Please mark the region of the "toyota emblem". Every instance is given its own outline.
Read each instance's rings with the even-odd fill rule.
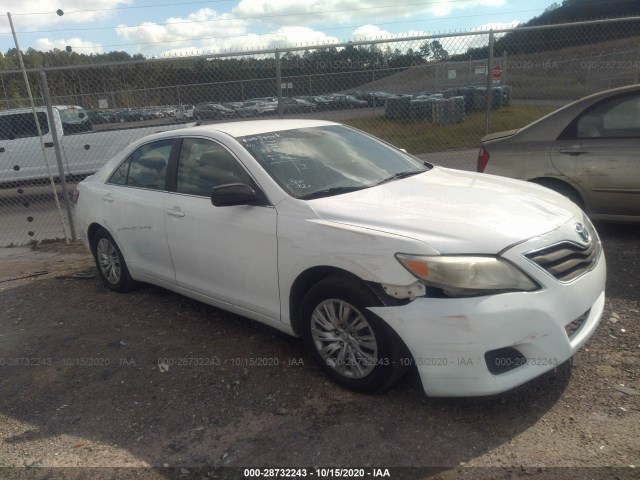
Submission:
[[[575,226],[575,230],[578,235],[585,243],[589,243],[591,239],[591,237],[588,231],[582,223],[576,223]]]

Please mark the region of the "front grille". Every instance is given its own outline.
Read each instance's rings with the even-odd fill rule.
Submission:
[[[589,315],[590,309],[583,314],[568,324],[564,327],[567,334],[570,340],[574,338],[583,326]]]
[[[595,241],[586,247],[570,242],[564,242],[527,254],[526,257],[557,279],[565,282],[570,281],[579,277],[588,271],[593,267],[599,256],[601,248],[599,242]]]

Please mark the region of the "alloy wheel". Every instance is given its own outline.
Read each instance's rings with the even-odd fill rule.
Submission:
[[[96,251],[98,264],[105,278],[113,285],[117,285],[121,278],[121,265],[118,253],[114,245],[106,238],[102,238],[97,242]]]
[[[340,375],[352,379],[361,379],[370,374],[376,366],[378,355],[378,347],[373,328],[362,313],[352,305],[345,301],[337,299],[326,299],[316,306],[312,314],[311,323],[311,333],[313,341],[318,352],[326,364]]]

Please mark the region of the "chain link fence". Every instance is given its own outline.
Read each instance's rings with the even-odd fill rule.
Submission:
[[[640,71],[640,18],[630,18],[484,32],[470,32],[299,47],[100,64],[51,67],[26,72],[36,108],[30,106],[22,71],[0,71],[0,226],[0,246],[20,245],[73,235],[69,201],[76,182],[97,169],[128,144],[150,133],[183,127],[193,122],[210,123],[267,117],[324,119],[348,124],[378,136],[426,160],[449,167],[474,170],[479,140],[488,133],[521,127],[571,101],[594,92],[638,82]]]

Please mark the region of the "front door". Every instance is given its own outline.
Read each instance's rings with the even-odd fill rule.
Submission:
[[[276,209],[269,205],[214,207],[209,199],[212,187],[230,183],[245,183],[257,188],[256,183],[234,156],[223,146],[208,139],[188,138],[183,140],[177,167],[175,192],[169,193],[165,205],[167,237],[178,284],[190,290],[275,320],[280,320],[280,308],[277,264]]]

